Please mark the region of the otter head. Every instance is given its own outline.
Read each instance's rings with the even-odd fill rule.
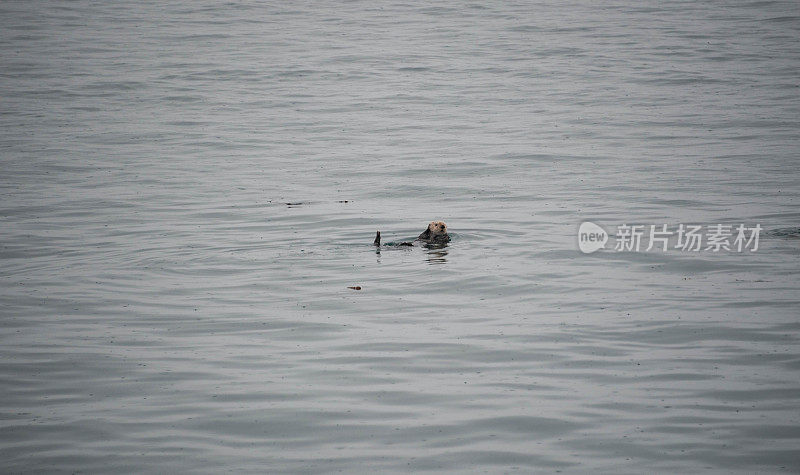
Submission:
[[[445,223],[440,221],[432,221],[428,226],[426,230],[421,234],[420,233],[419,239],[432,241],[433,240],[447,240],[448,236],[447,231],[447,227]]]

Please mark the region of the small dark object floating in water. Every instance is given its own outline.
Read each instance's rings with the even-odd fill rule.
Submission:
[[[360,290],[363,288],[360,286],[349,286],[348,289],[356,290]]]

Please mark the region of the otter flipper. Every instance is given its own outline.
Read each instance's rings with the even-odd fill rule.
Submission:
[[[380,231],[377,231],[375,239],[373,243],[376,246],[380,246],[381,244],[381,238]]]

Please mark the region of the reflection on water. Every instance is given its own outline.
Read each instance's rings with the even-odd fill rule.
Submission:
[[[423,246],[426,250],[427,257],[426,258],[427,262],[434,264],[442,264],[447,262],[446,256],[448,255],[447,247],[449,243],[425,243]]]
[[[447,248],[449,243],[436,243],[416,242],[417,246],[411,241],[397,243],[391,242],[383,244],[380,246],[375,246],[375,253],[378,258],[378,262],[380,262],[381,250],[385,250],[389,249],[399,251],[413,251],[417,248],[424,249],[426,261],[432,264],[441,264],[447,262],[446,257],[448,254]]]

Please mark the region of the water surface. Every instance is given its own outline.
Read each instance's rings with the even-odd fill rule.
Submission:
[[[290,4],[194,2],[97,4],[7,1],[0,5],[0,457],[4,472],[165,473],[382,471],[696,473],[798,472],[800,361],[798,198],[800,19],[794,2],[476,3],[319,2]],[[627,224],[759,224],[765,229],[758,252],[577,252],[576,228],[586,219],[612,228]],[[414,238],[433,218],[447,221],[453,239],[445,249],[372,247],[376,229],[390,242]]]

